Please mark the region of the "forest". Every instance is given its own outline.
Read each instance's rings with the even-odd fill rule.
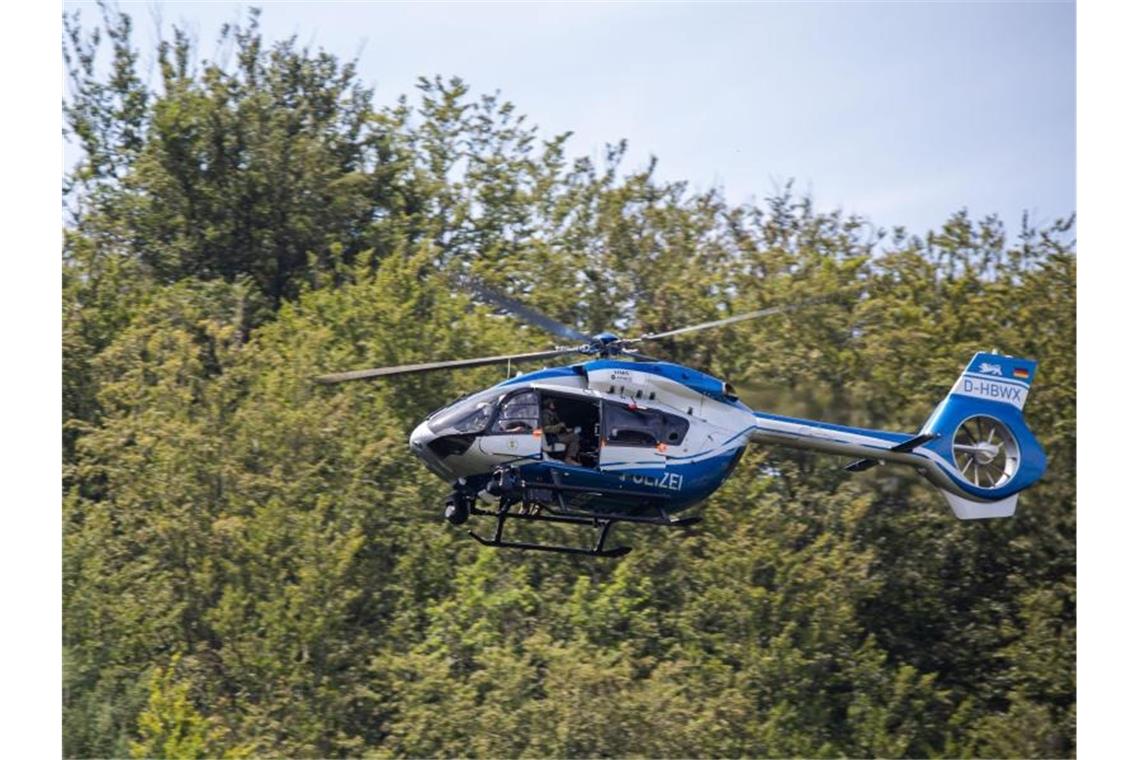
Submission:
[[[95,25],[64,16],[64,134],[82,153],[63,178],[63,685],[63,746],[66,757],[712,756],[1051,757],[1075,755],[1075,219],[1039,226],[959,211],[935,229],[915,231],[819,207],[789,183],[748,204],[661,177],[620,140],[595,159],[567,156],[568,133],[541,131],[503,96],[474,94],[460,78],[425,77],[383,106],[350,61],[260,32],[257,12],[219,32],[226,55],[203,60],[188,32],[177,28],[153,50],[138,49],[128,16],[106,8]],[[458,275],[478,278],[584,332],[651,333],[768,306],[811,301],[811,309],[661,342],[655,353],[731,380],[750,407],[859,426],[916,431],[975,351],[994,349],[1040,362],[1025,418],[1050,457],[1046,478],[1025,492],[1013,520],[959,522],[932,487],[905,467],[846,473],[843,458],[754,446],[722,489],[697,509],[705,521],[681,532],[617,528],[634,553],[615,561],[483,549],[440,517],[447,488],[409,453],[407,435],[434,408],[505,378],[497,367],[326,387],[312,382],[321,372],[550,348],[551,338],[453,286]]]

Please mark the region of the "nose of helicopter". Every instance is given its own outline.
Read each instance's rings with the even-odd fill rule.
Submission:
[[[420,423],[412,432],[409,439],[409,444],[413,452],[418,456],[423,457],[428,451],[427,447],[432,438],[432,434],[428,426],[426,421]]]
[[[445,480],[451,479],[452,475],[439,458],[430,448],[429,444],[437,437],[430,429],[426,421],[421,423],[414,429],[409,438],[409,445],[413,453],[424,462],[428,469]]]

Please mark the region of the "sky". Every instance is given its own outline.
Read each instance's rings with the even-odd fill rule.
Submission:
[[[688,181],[696,191],[719,185],[731,202],[760,201],[786,182],[812,196],[818,208],[859,214],[884,227],[903,225],[915,233],[936,227],[962,207],[975,217],[995,212],[1015,231],[1025,210],[1034,224],[1045,224],[1075,211],[1075,13],[1073,3],[884,2],[716,3],[462,3],[262,2],[261,26],[267,39],[296,36],[299,42],[357,61],[362,80],[375,89],[377,105],[391,105],[401,93],[412,94],[418,76],[461,76],[475,93],[499,92],[547,136],[572,130],[568,154],[602,157],[605,144],[628,139],[630,172],[656,155],[661,178]],[[221,24],[244,19],[246,5],[232,2],[119,3],[120,9],[133,14],[145,61],[151,59],[157,19],[193,30],[201,57],[213,57]],[[97,18],[94,3],[64,2],[65,10],[80,9],[90,24]]]

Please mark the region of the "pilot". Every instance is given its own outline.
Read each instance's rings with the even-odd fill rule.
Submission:
[[[567,464],[581,466],[578,455],[580,445],[578,434],[564,424],[558,417],[553,399],[547,399],[541,414],[541,424],[543,433],[553,436],[555,441],[566,444],[566,450],[564,460]]]

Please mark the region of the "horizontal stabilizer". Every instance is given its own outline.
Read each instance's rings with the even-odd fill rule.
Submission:
[[[882,464],[882,460],[864,458],[864,459],[855,460],[845,465],[844,469],[850,472],[859,472],[867,470],[875,466]]]
[[[925,433],[916,436],[892,447],[889,450],[893,452],[909,452],[916,448],[937,438],[939,434]],[[857,472],[866,470],[883,463],[879,459],[865,458],[853,461],[844,467],[846,471]]]

